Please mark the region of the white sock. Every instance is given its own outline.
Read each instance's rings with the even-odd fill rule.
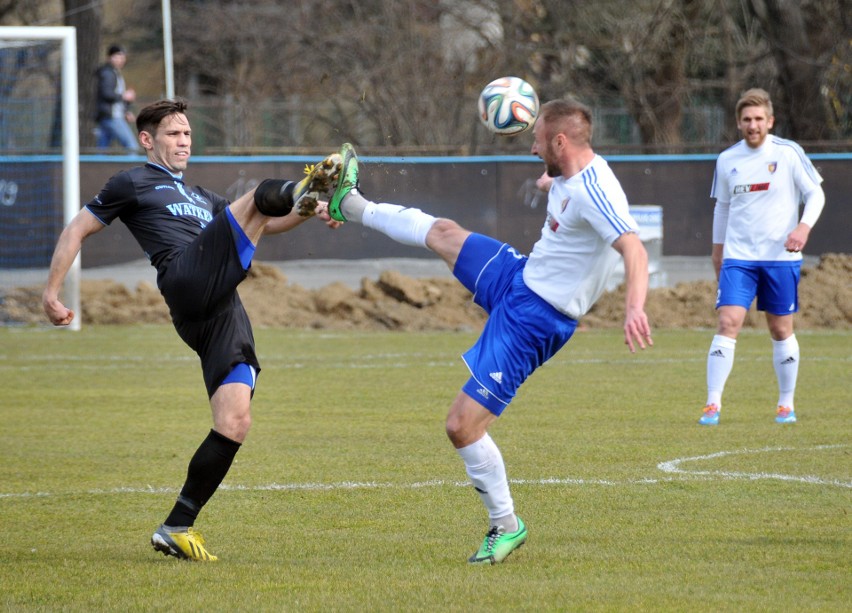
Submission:
[[[504,464],[500,451],[487,432],[479,441],[457,450],[464,462],[468,476],[479,494],[488,511],[492,525],[502,525],[506,532],[515,532],[518,528],[517,519],[514,514],[514,508]]]
[[[347,221],[352,221],[361,223],[365,207],[372,202],[368,200],[356,189],[354,188],[341,200],[340,209]]]
[[[354,191],[341,202],[341,209],[347,220],[361,223],[366,227],[374,229],[403,244],[422,247],[426,247],[426,235],[436,220],[434,216],[427,214],[416,208],[411,208],[389,203],[377,203],[367,200]]]
[[[772,340],[773,348],[773,363],[778,381],[779,393],[778,405],[793,409],[794,405],[793,401],[796,386],[800,357],[799,345],[794,334],[781,341]]]
[[[721,409],[721,398],[728,377],[733,367],[735,350],[736,340],[722,335],[715,335],[709,350],[707,360],[707,385],[708,391],[707,404],[714,404]]]

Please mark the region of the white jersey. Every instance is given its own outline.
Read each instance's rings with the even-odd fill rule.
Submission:
[[[575,319],[582,317],[602,294],[620,256],[611,245],[625,232],[638,232],[638,226],[630,214],[627,198],[619,182],[604,159],[596,155],[591,163],[579,173],[569,178],[560,177],[554,178],[548,197],[547,214],[541,237],[534,246],[524,270],[523,278],[529,288],[558,310]]]
[[[784,245],[788,235],[799,224],[799,207],[804,195],[818,188],[823,180],[800,146],[793,141],[769,135],[761,147],[753,149],[742,140],[721,153],[717,160],[711,196],[721,203],[730,203],[722,258],[752,261],[796,261],[802,258],[801,252],[788,252]]]

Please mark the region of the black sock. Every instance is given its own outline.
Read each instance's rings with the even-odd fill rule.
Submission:
[[[215,492],[227,473],[239,448],[240,444],[216,432],[212,429],[189,462],[187,478],[173,509],[165,521],[165,525],[175,527],[192,526],[201,509]]]

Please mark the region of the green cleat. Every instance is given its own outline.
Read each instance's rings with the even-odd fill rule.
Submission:
[[[334,192],[328,204],[328,211],[331,218],[337,221],[343,222],[347,221],[340,208],[343,200],[353,189],[357,189],[359,184],[359,178],[358,159],[354,149],[351,144],[347,143],[342,145],[339,155],[341,159],[341,167],[337,183],[335,187]]]
[[[494,526],[490,529],[478,551],[467,560],[472,564],[492,564],[500,563],[516,549],[522,546],[527,538],[527,528],[519,516],[518,519],[518,530],[511,533],[505,533],[502,528]]]

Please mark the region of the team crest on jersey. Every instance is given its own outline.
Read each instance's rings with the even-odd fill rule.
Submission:
[[[552,232],[556,232],[559,227],[559,223],[557,219],[553,216],[548,213],[547,217],[546,222],[548,226]],[[564,212],[568,206],[570,198],[565,198],[561,204],[561,211]]]
[[[559,227],[559,224],[555,217],[549,214],[547,216],[546,222],[549,228],[552,232],[556,232]]]
[[[733,195],[762,191],[768,191],[770,183],[766,183],[748,184],[735,186],[733,190]]]
[[[774,174],[776,172],[778,164],[777,161],[776,162],[772,162],[768,164],[768,170],[770,174]]]

